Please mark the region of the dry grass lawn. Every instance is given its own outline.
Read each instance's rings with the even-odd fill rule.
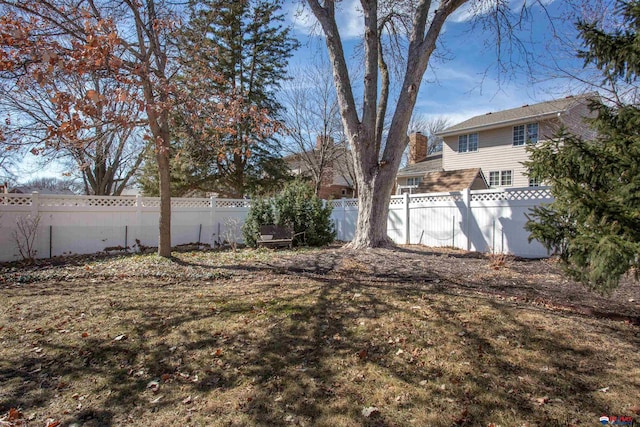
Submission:
[[[150,255],[72,260],[66,263],[20,268],[11,265],[0,269],[0,426],[117,426],[538,426],[597,425],[601,414],[635,417],[640,410],[640,329],[637,323],[637,284],[624,287],[624,296],[592,297],[597,310],[564,300],[535,289],[552,289],[555,281],[589,302],[591,295],[564,279],[552,262],[511,260],[493,269],[489,259],[430,252],[416,247],[408,251],[384,249],[358,254],[334,248],[317,250],[180,253],[171,261]],[[612,314],[625,312],[629,317],[592,315],[608,305]]]

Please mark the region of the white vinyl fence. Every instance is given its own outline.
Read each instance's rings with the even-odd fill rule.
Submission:
[[[35,240],[36,257],[40,258],[121,250],[136,251],[142,246],[157,246],[158,238],[159,198],[135,196],[74,196],[33,194],[0,194],[0,261],[20,260],[16,244],[16,224],[22,218],[40,218]],[[525,188],[521,189],[491,190],[393,196],[390,205],[388,225],[388,234],[396,243],[454,247],[473,251],[506,253],[526,257],[547,257],[547,251],[537,242],[528,243],[528,234],[523,228],[526,219],[525,214],[534,206],[552,201],[548,188]],[[241,200],[206,198],[172,198],[172,245],[205,244],[214,246],[225,241],[242,241],[241,228],[250,206],[250,200]],[[342,199],[329,202],[333,207],[332,217],[339,240],[348,241],[353,238],[357,217],[357,199]]]
[[[40,218],[36,239],[37,258],[43,258],[71,254],[85,254],[113,250],[139,250],[138,243],[143,246],[158,246],[159,198],[135,196],[76,196],[44,195],[35,194],[0,194],[0,262],[20,259],[16,245],[16,224],[21,217]],[[250,201],[209,198],[172,198],[172,246],[192,243],[214,245],[233,239],[242,240],[240,228],[248,212]]]

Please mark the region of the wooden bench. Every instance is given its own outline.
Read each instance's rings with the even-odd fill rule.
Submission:
[[[278,225],[265,225],[260,227],[260,235],[257,243],[260,248],[261,246],[268,247],[288,247],[292,248],[293,244],[293,240],[296,235],[291,227]]]

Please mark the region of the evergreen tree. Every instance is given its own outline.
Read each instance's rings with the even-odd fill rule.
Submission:
[[[552,140],[529,148],[531,157],[527,164],[531,177],[550,184],[555,200],[551,204],[535,208],[527,224],[531,239],[538,239],[549,249],[558,252],[569,275],[603,293],[618,286],[620,277],[633,270],[637,280],[640,263],[640,157],[640,110],[637,105],[627,104],[607,105],[596,99],[591,106],[597,117],[589,121],[598,136],[591,141],[562,131]],[[593,64],[602,70],[606,79],[623,79],[630,83],[636,80],[640,64],[640,46],[637,29],[640,22],[640,2],[621,3],[619,10],[625,26],[612,34],[601,30],[596,23],[579,23],[578,27],[588,51],[579,53],[585,60],[585,65]]]
[[[260,226],[274,224],[291,227],[296,235],[293,242],[294,246],[305,244],[311,246],[322,246],[332,243],[335,238],[335,230],[331,218],[332,206],[324,203],[315,193],[314,188],[307,183],[299,180],[288,183],[277,195],[269,199],[257,199],[253,201],[245,222],[243,226],[243,234],[247,245],[255,247],[260,233]]]
[[[280,0],[245,0],[234,2],[218,0],[195,0],[190,4],[191,18],[179,41],[183,62],[183,83],[192,89],[194,102],[210,93],[234,94],[234,105],[220,104],[218,108],[232,108],[240,112],[241,119],[235,123],[231,132],[215,131],[211,125],[211,116],[205,111],[197,111],[197,105],[186,103],[177,112],[174,118],[176,122],[174,138],[173,168],[175,172],[173,192],[180,194],[195,190],[213,191],[228,197],[241,197],[248,194],[262,194],[272,192],[289,178],[287,167],[280,155],[279,141],[273,136],[280,126],[276,119],[280,108],[275,93],[286,76],[287,62],[298,44],[289,36],[289,29],[284,27]],[[201,79],[203,67],[214,70],[217,78]],[[265,122],[257,122],[263,115],[273,120],[266,133]],[[154,181],[152,170],[143,180]],[[253,111],[262,111],[264,115],[249,114]]]

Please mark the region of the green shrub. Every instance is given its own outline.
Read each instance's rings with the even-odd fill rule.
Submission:
[[[295,233],[304,233],[297,236],[294,240],[293,245],[306,244],[310,246],[321,246],[331,243],[335,238],[335,232],[331,217],[332,208],[328,204],[324,206],[323,201],[317,197],[310,186],[300,181],[293,181],[271,200],[259,199],[254,202],[248,214],[243,230],[246,244],[255,248],[259,234],[260,226],[272,224],[292,227]]]
[[[274,224],[274,211],[271,200],[258,198],[253,200],[245,222],[242,228],[245,244],[252,247],[256,247],[258,238],[260,234],[260,225]]]

